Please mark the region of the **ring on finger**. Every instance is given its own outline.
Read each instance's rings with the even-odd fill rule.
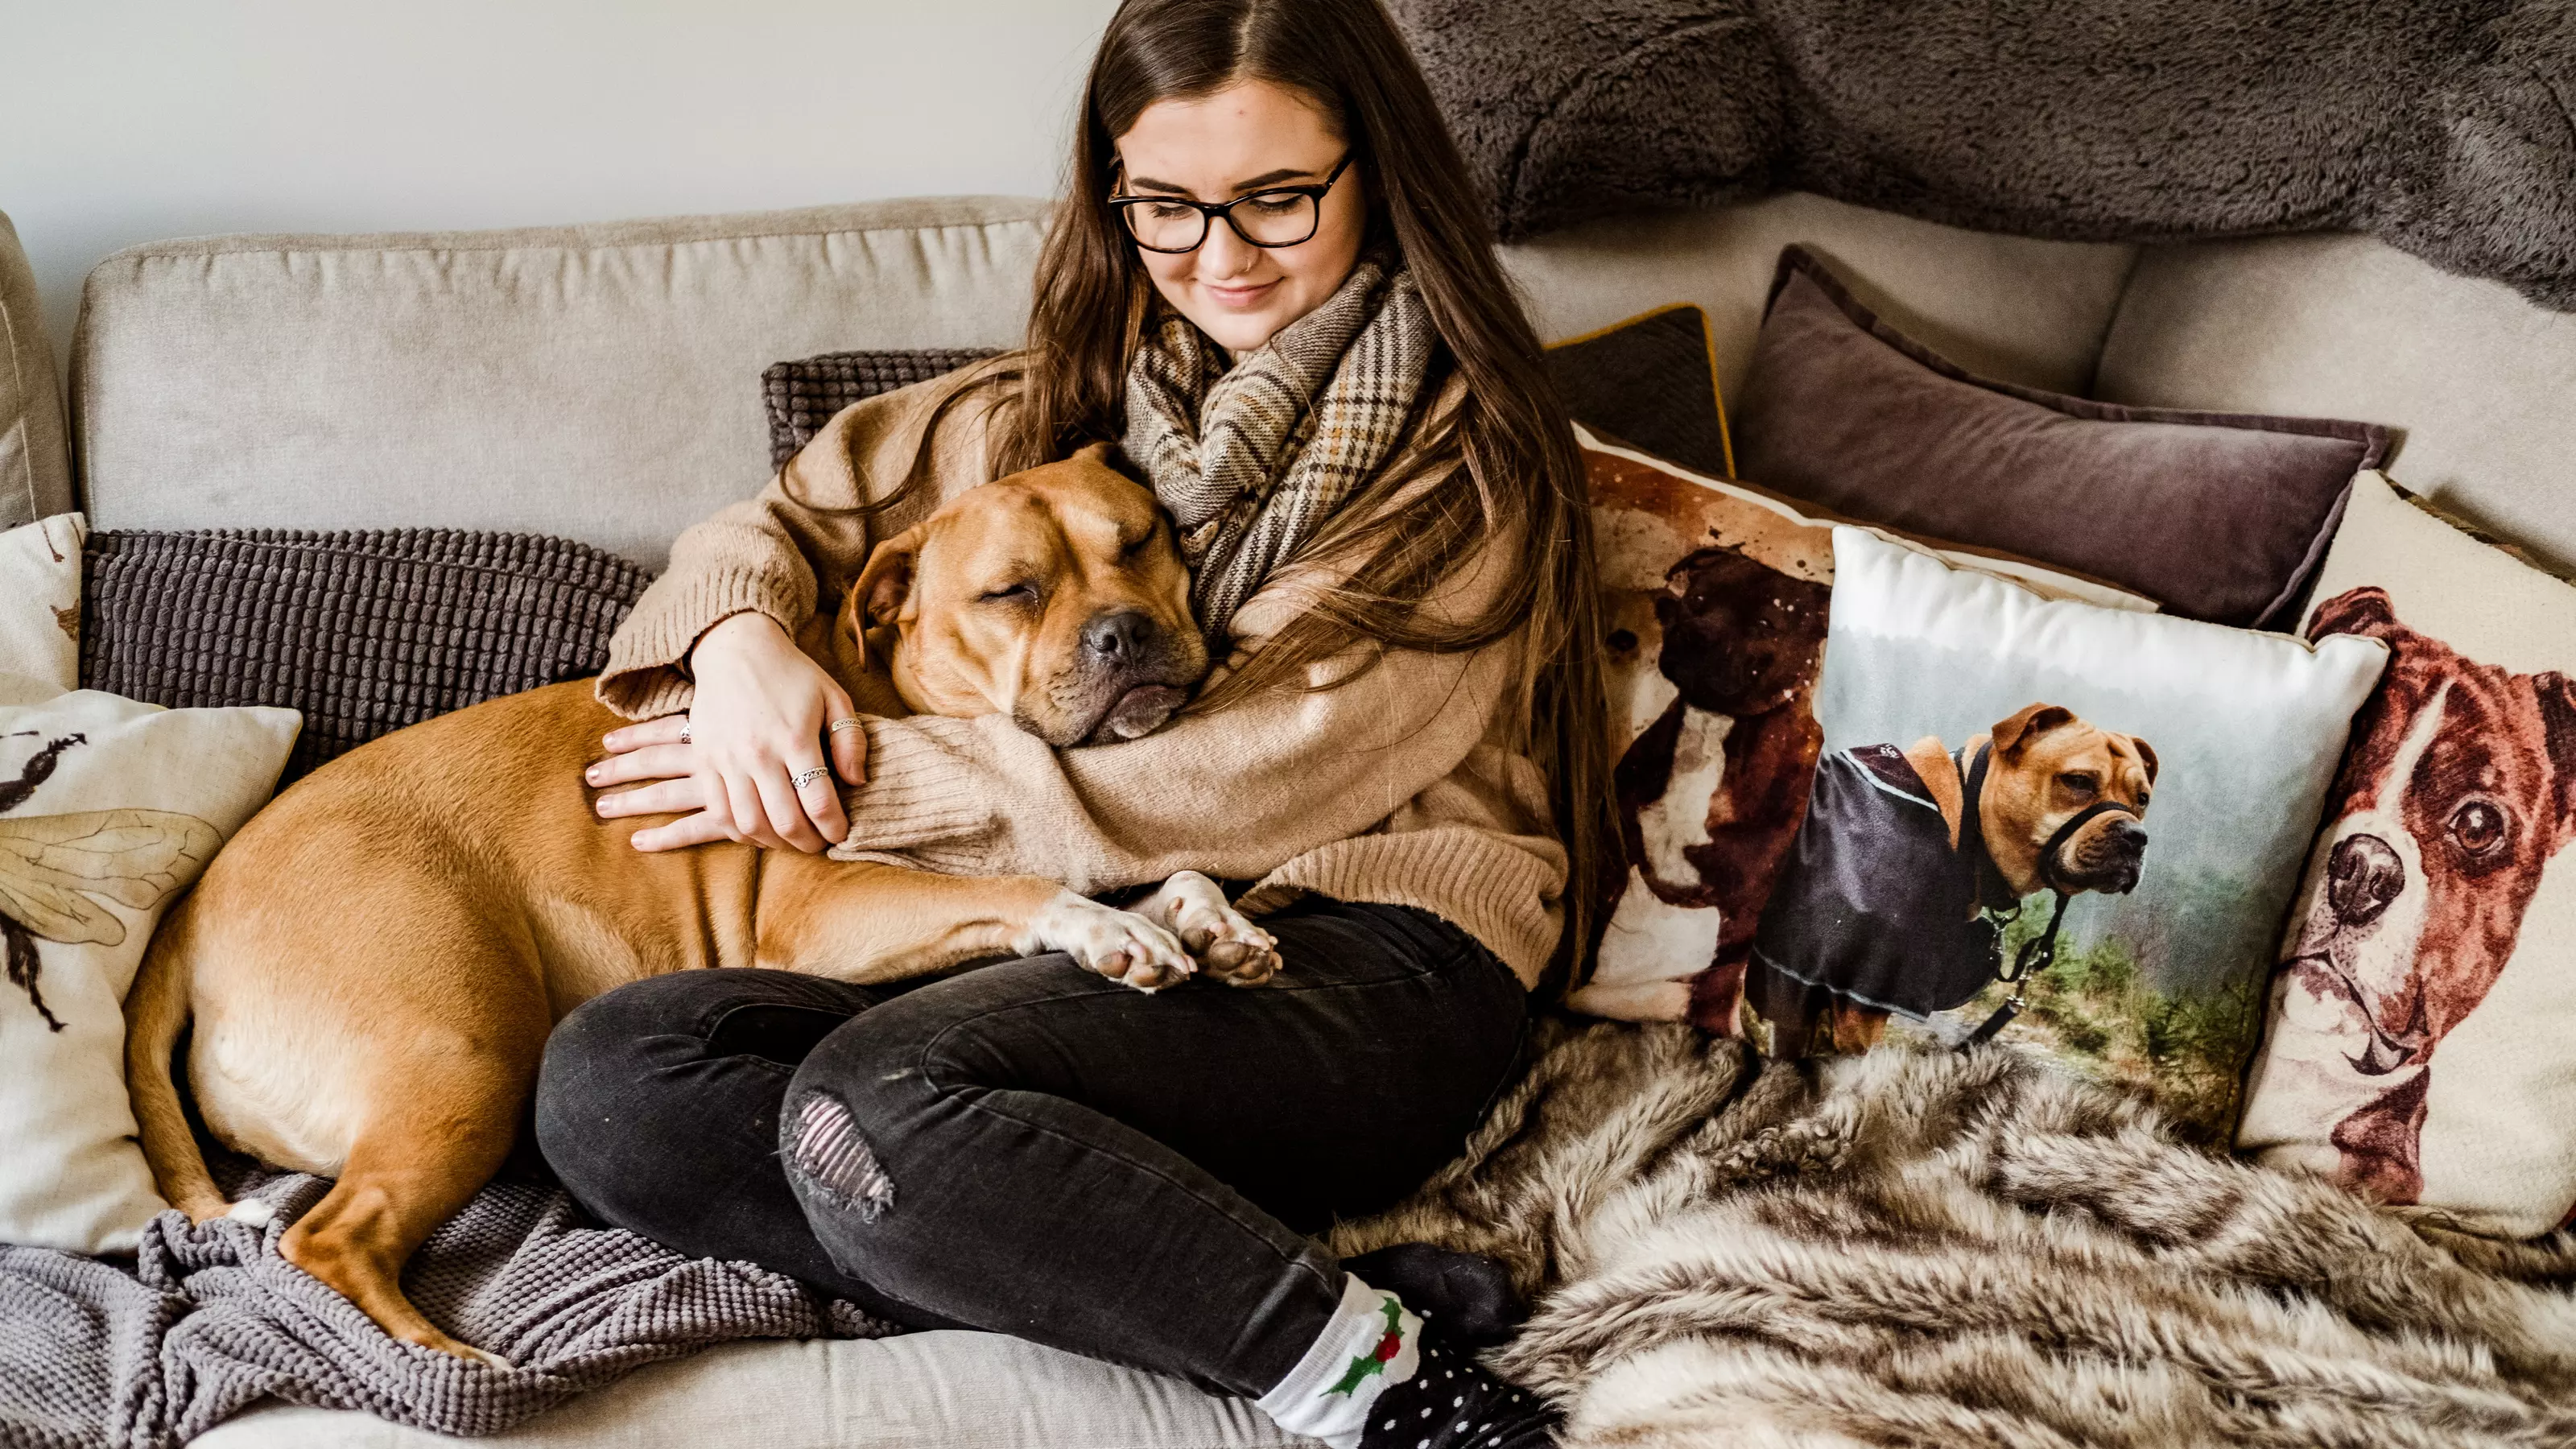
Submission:
[[[794,789],[800,792],[809,785],[828,776],[831,772],[828,766],[819,765],[798,772],[792,776],[791,782]]]
[[[852,716],[831,721],[827,727],[827,732],[836,734],[843,731],[863,728],[863,722],[860,717]]]
[[[683,723],[678,738],[680,743],[684,745],[690,744],[692,739],[693,718],[684,716]]]

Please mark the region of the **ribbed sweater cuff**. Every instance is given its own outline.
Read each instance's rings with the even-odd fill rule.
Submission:
[[[978,867],[940,847],[955,847],[991,836],[1001,824],[988,795],[974,787],[968,765],[957,750],[936,737],[937,722],[915,718],[896,730],[885,721],[868,721],[867,782],[843,795],[850,826],[845,844],[830,852],[837,859],[867,858],[889,852],[916,853],[921,864],[941,869],[973,869]]]
[[[777,580],[751,570],[720,570],[686,580],[667,580],[650,591],[613,637],[610,656],[596,687],[599,700],[629,719],[649,718],[689,708],[695,690],[684,669],[686,657],[700,636],[717,623],[737,613],[759,612],[773,619],[792,635],[802,622],[791,592]]]
[[[1554,904],[1565,880],[1563,860],[1543,858],[1520,839],[1474,828],[1437,828],[1366,835],[1334,843],[1289,861],[1259,883],[1238,904],[1249,914],[1267,913],[1306,891],[1340,900],[1410,906],[1435,914],[1485,945],[1528,986],[1534,986],[1552,957],[1564,919]]]

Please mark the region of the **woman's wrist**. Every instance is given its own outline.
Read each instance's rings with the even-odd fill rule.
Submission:
[[[681,670],[694,681],[701,677],[708,661],[726,662],[759,651],[763,645],[787,640],[786,631],[774,619],[755,610],[746,610],[725,617],[702,631],[680,663]]]

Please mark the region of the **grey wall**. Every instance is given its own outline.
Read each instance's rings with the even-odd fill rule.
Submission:
[[[930,193],[1053,193],[1084,65],[1115,0],[454,0],[354,4],[339,0],[0,0],[0,210],[12,216],[31,257],[56,350],[66,349],[81,277],[100,256],[138,241],[217,232],[452,229],[768,208]]]

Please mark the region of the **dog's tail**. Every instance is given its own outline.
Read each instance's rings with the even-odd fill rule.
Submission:
[[[189,1125],[172,1074],[172,1060],[179,1035],[190,1019],[191,982],[189,968],[193,891],[169,910],[152,940],[127,998],[126,1076],[144,1153],[163,1198],[198,1222],[224,1214],[231,1205],[214,1182]]]

